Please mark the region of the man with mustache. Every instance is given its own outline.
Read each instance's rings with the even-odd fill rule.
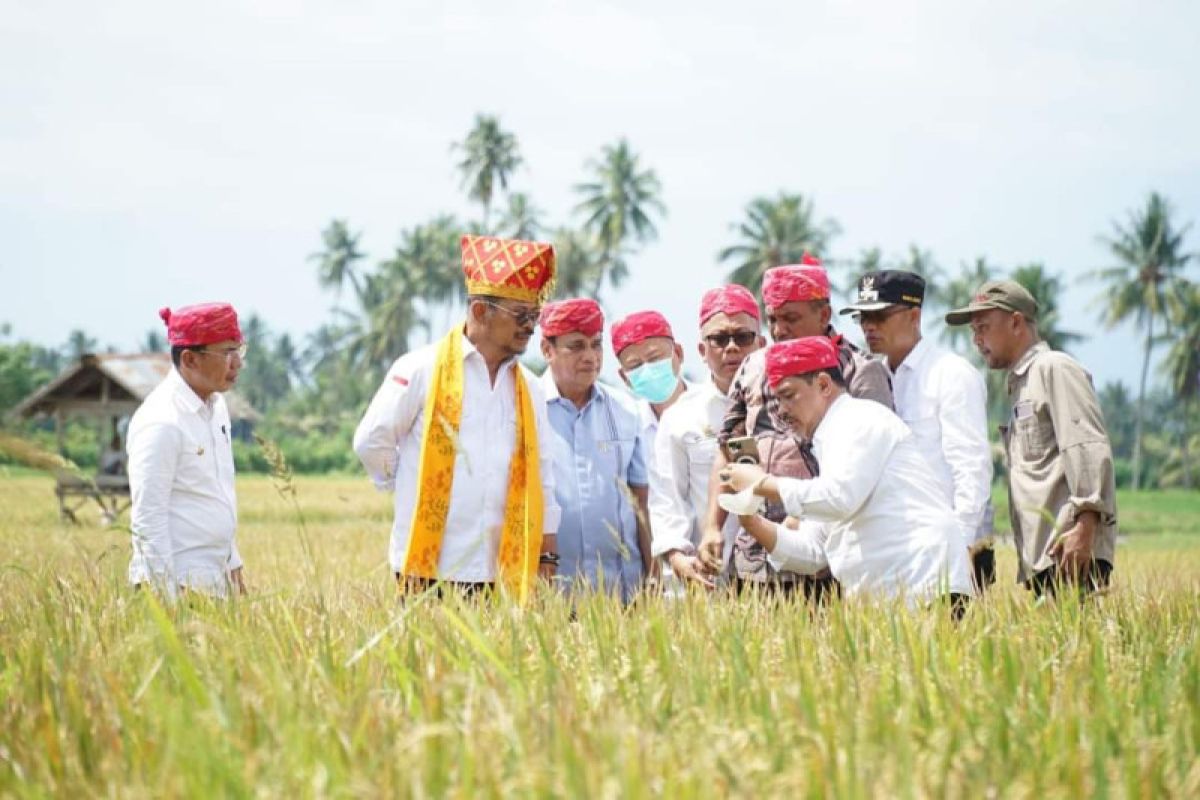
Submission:
[[[571,299],[547,304],[541,313],[542,353],[548,366],[541,379],[552,433],[543,446],[552,449],[556,500],[563,513],[556,539],[560,558],[558,577],[567,592],[602,591],[630,603],[651,571],[650,540],[646,507],[648,477],[638,411],[631,399],[598,383],[603,361],[603,311],[593,299]]]
[[[166,325],[173,368],[132,415],[127,434],[128,473],[131,493],[132,558],[129,567],[129,581],[136,586],[148,585],[173,598],[180,588],[225,597],[231,587],[244,594],[243,564],[235,542],[237,515],[230,417],[222,394],[235,384],[246,352],[235,309],[227,303],[209,303],[158,312]]]
[[[525,352],[553,284],[555,257],[552,245],[465,234],[460,242],[467,295],[467,319],[438,342],[403,355],[392,365],[354,434],[354,449],[378,488],[395,492],[395,514],[390,549],[390,563],[402,590],[423,590],[441,581],[469,593],[489,590],[499,584],[518,599],[528,598],[536,575],[552,578],[558,559],[555,537],[561,515],[555,499],[550,448],[538,446],[551,436],[540,384],[516,359]]]

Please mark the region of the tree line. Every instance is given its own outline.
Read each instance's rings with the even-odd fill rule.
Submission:
[[[480,216],[469,220],[444,211],[403,230],[391,252],[374,260],[362,247],[362,234],[345,219],[333,219],[320,233],[319,248],[309,257],[320,286],[332,295],[331,317],[300,341],[274,331],[255,313],[243,320],[250,352],[237,388],[265,417],[261,432],[277,441],[296,469],[307,472],[357,467],[346,444],[361,411],[390,363],[417,340],[448,327],[465,302],[459,262],[459,236],[464,230],[554,241],[558,255],[557,296],[589,296],[599,300],[628,280],[642,246],[655,240],[666,212],[660,179],[623,137],[584,161],[581,178],[571,186],[576,201],[565,218],[553,222],[528,193],[515,188],[525,161],[518,139],[494,115],[478,114],[464,137],[449,147],[463,192]],[[1184,247],[1188,226],[1177,226],[1169,200],[1155,193],[1099,238],[1109,262],[1080,279],[1095,287],[1096,320],[1107,329],[1130,323],[1140,336],[1142,353],[1136,396],[1122,382],[1101,387],[1100,394],[1118,462],[1119,481],[1126,486],[1194,486],[1190,456],[1198,443],[1196,396],[1200,388],[1200,288],[1187,273],[1196,255]],[[1008,276],[1028,287],[1042,305],[1039,332],[1053,347],[1071,351],[1087,334],[1063,329],[1059,304],[1065,278],[1037,261],[1005,268],[980,257],[950,268],[916,244],[891,256],[874,247],[854,255],[838,254],[834,245],[842,229],[835,219],[818,214],[812,199],[799,192],[783,191],[751,199],[730,229],[731,241],[715,255],[728,280],[758,291],[767,268],[798,261],[806,251],[823,257],[837,292],[850,293],[856,276],[867,270],[894,268],[917,272],[928,280],[927,318],[936,321],[944,310],[965,304],[982,281]],[[98,342],[82,330],[73,331],[59,348],[12,341],[9,329],[0,329],[0,410],[5,410],[84,352],[96,352]],[[932,325],[941,341],[983,366],[970,343],[968,329]],[[988,373],[993,422],[1001,421],[1007,411],[1002,373]],[[67,441],[82,464],[89,461],[88,437],[76,431]],[[162,331],[151,330],[140,345],[145,353],[165,350]],[[256,448],[238,454],[243,470],[267,467]],[[1165,348],[1159,384],[1151,383],[1150,366],[1156,353]]]

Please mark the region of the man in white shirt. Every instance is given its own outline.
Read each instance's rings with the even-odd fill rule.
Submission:
[[[884,356],[891,375],[896,412],[912,430],[919,449],[932,468],[947,499],[951,502],[970,550],[977,590],[995,581],[990,496],[993,468],[987,432],[986,387],[982,374],[965,359],[940,348],[922,337],[921,320],[926,284],[921,276],[908,271],[886,270],[867,273],[860,278],[858,300],[840,312],[852,315],[861,327],[870,352]]]
[[[462,258],[468,296],[467,320],[438,342],[401,356],[389,370],[354,434],[354,450],[378,488],[396,493],[389,560],[402,590],[425,590],[441,580],[472,592],[500,583],[519,598],[527,597],[536,574],[550,579],[558,562],[555,537],[561,515],[555,499],[550,447],[538,447],[551,436],[539,381],[516,361],[529,344],[555,271],[554,249],[549,244],[467,235],[462,238]]]
[[[244,594],[243,564],[235,542],[237,514],[229,414],[221,393],[234,386],[246,353],[235,310],[226,303],[211,303],[158,312],[167,326],[173,368],[133,414],[127,433],[128,472],[131,494],[132,557],[127,575],[134,586],[150,585],[172,599],[181,588],[216,596],[226,596],[231,585]]]
[[[767,376],[784,412],[798,432],[811,440],[822,470],[812,479],[774,477],[751,464],[730,464],[721,470],[723,509],[740,515],[743,528],[765,547],[775,567],[812,575],[828,567],[848,597],[858,595],[897,598],[916,604],[949,594],[957,616],[973,591],[965,545],[956,516],[906,424],[884,405],[848,396],[834,344],[826,337],[808,337],[770,346],[767,351]],[[789,516],[801,520],[797,529],[757,516],[765,499],[783,503]]]
[[[688,390],[660,419],[651,474],[650,512],[653,534],[652,554],[667,561],[675,577],[712,587],[712,576],[704,570],[697,556],[708,499],[708,489],[717,443],[717,436],[730,404],[726,394],[744,358],[764,345],[759,307],[752,293],[742,286],[730,285],[708,291],[701,301],[699,354],[709,369],[711,380]]]
[[[648,466],[653,470],[654,444],[661,417],[684,393],[688,388],[681,375],[683,352],[682,346],[676,342],[669,322],[659,312],[647,310],[633,313],[613,323],[611,334],[612,347],[620,365],[619,375],[637,398],[642,427],[642,436],[647,448]]]

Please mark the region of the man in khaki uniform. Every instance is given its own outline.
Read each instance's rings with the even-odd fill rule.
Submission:
[[[969,305],[946,314],[947,325],[971,324],[974,342],[990,369],[1008,369],[1007,390],[1011,405],[1009,420],[1001,428],[1008,468],[1009,510],[1019,558],[1018,579],[1036,592],[1053,594],[1058,584],[1070,580],[1086,591],[1107,586],[1114,559],[1117,528],[1114,471],[1111,447],[1090,375],[1078,362],[1039,340],[1036,324],[1038,304],[1028,291],[1013,281],[993,281],[982,284]]]

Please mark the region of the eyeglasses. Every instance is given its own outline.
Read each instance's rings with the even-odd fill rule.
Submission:
[[[865,323],[872,324],[879,324],[896,315],[905,311],[912,310],[913,306],[898,305],[889,308],[876,311],[854,312],[850,315],[853,321],[860,325]]]
[[[492,307],[503,311],[513,317],[515,322],[520,326],[531,325],[536,326],[541,314],[541,308],[539,307],[524,311],[515,310],[490,300],[484,300],[483,302]]]
[[[205,349],[196,349],[194,352],[201,354],[214,354],[222,357],[227,361],[231,361],[236,356],[238,360],[244,360],[248,351],[248,347],[245,343],[233,348],[215,350]]]
[[[711,346],[717,349],[725,349],[731,341],[739,348],[743,348],[747,347],[756,341],[758,334],[752,331],[741,330],[733,333],[716,333],[705,336],[705,341]]]

